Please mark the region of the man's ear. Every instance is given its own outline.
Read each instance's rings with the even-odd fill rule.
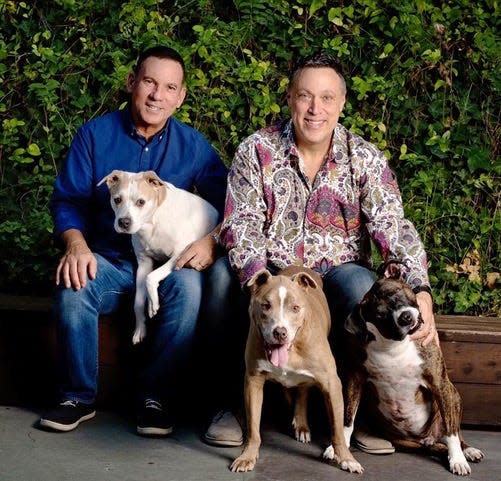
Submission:
[[[129,73],[126,84],[128,93],[131,93],[133,89],[135,81],[135,76],[133,73]]]
[[[185,99],[187,92],[186,87],[184,86],[182,86],[178,101],[177,105],[176,103],[176,108],[179,109],[183,103]]]

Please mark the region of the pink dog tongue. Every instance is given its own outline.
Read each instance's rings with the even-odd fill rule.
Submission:
[[[270,360],[272,364],[278,367],[281,367],[286,365],[288,361],[288,350],[287,345],[280,345],[278,346],[272,346],[270,350]]]

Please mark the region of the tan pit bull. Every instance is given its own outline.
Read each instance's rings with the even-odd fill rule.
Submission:
[[[326,299],[322,289],[322,280],[318,274],[310,270],[292,267],[273,276],[267,271],[258,272],[248,283],[251,295],[249,310],[250,324],[245,353],[246,366],[245,381],[245,405],[247,420],[247,438],[241,455],[232,462],[230,469],[235,472],[252,471],[258,458],[261,441],[260,434],[260,422],[263,399],[264,381],[273,380],[288,388],[298,386],[298,392],[293,421],[296,439],[302,442],[310,442],[310,431],[307,419],[307,396],[309,387],[315,385],[319,387],[325,398],[331,430],[332,446],[327,457],[335,460],[342,470],[360,473],[364,470],[354,458],[347,447],[343,432],[343,404],[341,384],[337,374],[336,365],[328,341],[331,320]]]
[[[459,393],[449,379],[441,350],[434,341],[422,347],[422,340],[413,340],[408,336],[419,328],[422,321],[414,293],[408,285],[398,279],[400,270],[394,266],[386,272],[386,277],[378,280],[355,309],[345,325],[350,334],[348,348],[342,362],[345,409],[345,433],[348,445],[353,429],[354,421],[364,388],[368,392],[364,397],[363,414],[378,434],[389,440],[398,448],[406,450],[424,449],[437,453],[447,453],[449,470],[456,475],[467,475],[472,472],[467,461],[478,462],[485,456],[480,450],[466,445],[460,431],[462,403]]]

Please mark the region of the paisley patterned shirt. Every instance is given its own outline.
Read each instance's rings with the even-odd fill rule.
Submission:
[[[355,261],[371,266],[371,239],[385,260],[403,261],[402,276],[412,287],[429,286],[426,256],[423,245],[412,223],[404,218],[401,196],[395,177],[383,155],[375,146],[338,124],[333,135],[332,148],[312,183],[306,175],[303,163],[294,141],[292,122],[288,120],[256,132],[242,142],[236,152],[229,175],[224,219],[220,235],[222,243],[228,250],[231,264],[243,285],[257,272],[270,266],[282,268],[292,265],[304,265],[323,275],[333,267],[343,263]]]

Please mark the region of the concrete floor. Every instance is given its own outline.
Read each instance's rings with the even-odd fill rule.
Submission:
[[[448,471],[439,460],[421,455],[400,453],[384,456],[370,455],[354,450],[354,455],[366,469],[363,475],[348,474],[319,459],[327,442],[326,434],[312,433],[313,441],[308,445],[300,444],[274,425],[267,424],[262,431],[263,443],[258,464],[253,472],[236,474],[229,471],[228,465],[240,452],[241,448],[219,448],[208,446],[200,440],[201,427],[179,426],[170,437],[153,439],[136,436],[134,423],[129,417],[108,411],[99,411],[94,419],[84,423],[76,430],[68,433],[55,433],[43,431],[36,427],[41,410],[0,405],[0,481],[151,481],[237,481],[241,480],[268,481],[332,481],[358,479],[365,481],[435,481],[459,479]],[[501,480],[501,432],[488,430],[468,430],[464,432],[467,443],[483,450],[486,457],[481,463],[471,465],[472,473],[468,480],[494,481]]]

